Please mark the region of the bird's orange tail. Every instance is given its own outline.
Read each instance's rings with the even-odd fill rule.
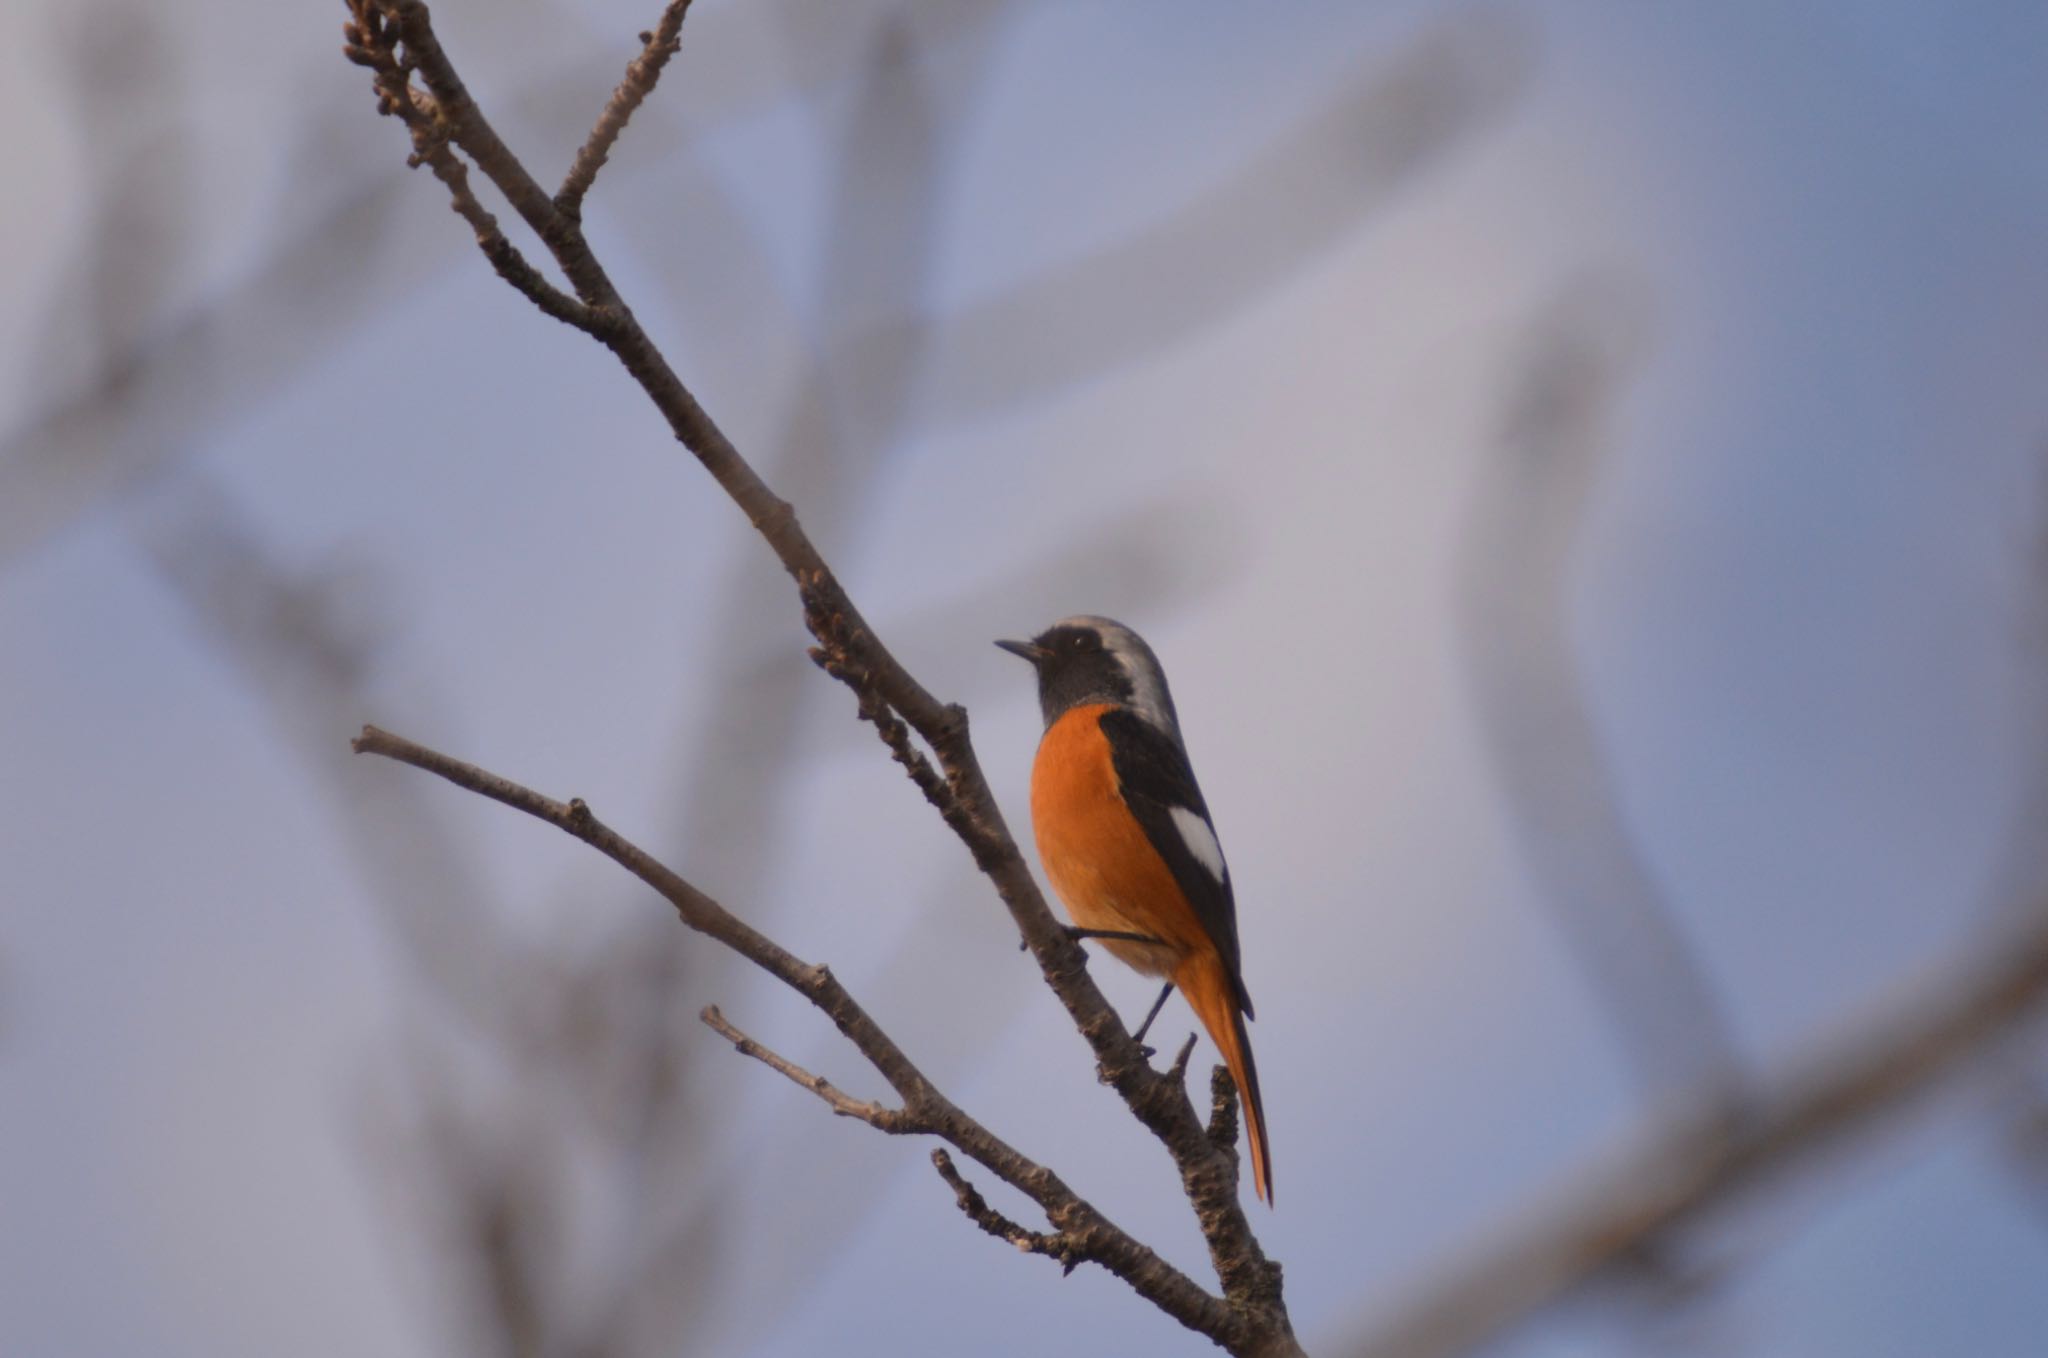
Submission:
[[[1213,951],[1203,950],[1189,955],[1176,969],[1173,980],[1218,1047],[1237,1086],[1243,1111],[1248,1153],[1252,1166],[1255,1191],[1268,1205],[1272,1205],[1271,1170],[1264,1115],[1255,1065],[1235,991],[1220,959]]]

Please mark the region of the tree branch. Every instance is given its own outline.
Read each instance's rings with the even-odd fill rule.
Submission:
[[[416,158],[427,165],[449,190],[452,208],[473,228],[479,247],[499,275],[546,314],[594,335],[600,322],[595,310],[551,284],[504,235],[494,215],[482,206],[469,187],[466,166],[440,140],[416,135]]]
[[[927,1132],[939,1136],[1036,1202],[1071,1245],[1071,1258],[1102,1265],[1159,1308],[1234,1353],[1287,1353],[1290,1349],[1273,1347],[1274,1332],[1249,1322],[1236,1306],[1212,1296],[1110,1221],[1048,1169],[1016,1151],[941,1094],[824,966],[805,963],[731,914],[723,906],[598,819],[580,798],[561,803],[505,778],[370,725],[352,743],[353,750],[408,764],[555,826],[607,855],[671,902],[684,924],[721,942],[801,994],[828,1017],[904,1100],[900,1111],[857,1102],[820,1078],[752,1041],[711,1009],[704,1020],[751,1055],[819,1095],[835,1111],[894,1133]]]
[[[797,583],[822,666],[854,690],[861,707],[994,884],[1054,992],[1096,1055],[1100,1073],[1175,1160],[1230,1305],[1222,1307],[1183,1279],[1133,1240],[1102,1261],[1134,1284],[1148,1277],[1154,1303],[1236,1352],[1298,1352],[1282,1298],[1281,1270],[1263,1255],[1238,1198],[1234,1159],[1211,1142],[1182,1085],[1152,1069],[1086,971],[1085,957],[1049,911],[1007,826],[971,745],[965,709],[939,701],[906,670],[875,635],[800,524],[792,507],[772,492],[691,394],[614,289],[572,213],[561,211],[493,130],[433,34],[428,7],[419,0],[349,0],[348,56],[374,70],[381,110],[404,119],[416,140],[438,137],[456,146],[495,184],[548,248],[590,312],[588,331],[609,347],[665,416],[673,432],[749,519]],[[564,807],[521,789],[523,801],[501,795],[509,785],[483,774],[495,787],[473,788],[546,819],[612,856],[668,896],[686,921],[755,960],[824,1007],[893,1085],[897,1081],[876,1056],[885,1051],[903,1075],[915,1070],[821,967],[811,970],[595,821],[579,802]],[[942,780],[920,776],[921,757],[886,724],[899,717],[934,753]],[[1061,1185],[1053,1217],[1105,1224]],[[357,748],[404,757],[384,744],[411,745],[367,730]],[[411,746],[454,782],[469,767]],[[408,83],[416,72],[432,97],[428,105],[414,100]],[[908,1109],[925,1106],[900,1085]],[[939,1134],[955,1139],[944,1119],[934,1119]],[[922,1098],[938,1098],[918,1075]],[[853,1013],[865,1026],[857,1033],[847,1027]]]

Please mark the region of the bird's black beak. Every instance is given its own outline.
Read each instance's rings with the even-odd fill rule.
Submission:
[[[1025,659],[1035,666],[1045,658],[1048,652],[1033,643],[1013,640],[997,640],[994,644],[999,648]]]

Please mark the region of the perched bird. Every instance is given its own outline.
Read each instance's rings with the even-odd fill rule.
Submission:
[[[1257,1074],[1245,1028],[1254,1008],[1242,980],[1231,876],[1187,755],[1164,673],[1151,648],[1131,629],[1107,618],[1083,615],[1063,620],[1027,642],[1000,640],[996,644],[1034,664],[1045,726],[1031,778],[1031,808],[1036,842],[1047,876],[1076,924],[1075,937],[1098,937],[1117,958],[1144,974],[1168,979],[1138,1032],[1140,1040],[1174,987],[1180,990],[1220,1051],[1239,1089],[1256,1192],[1271,1204],[1271,1165]]]

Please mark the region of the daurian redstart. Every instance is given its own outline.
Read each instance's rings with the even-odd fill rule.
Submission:
[[[1151,649],[1134,631],[1105,617],[1079,616],[1061,621],[1028,642],[1000,641],[995,644],[1030,661],[1036,669],[1045,728],[1032,773],[1031,808],[1036,841],[1046,873],[1083,937],[1098,936],[1113,954],[1139,972],[1169,981],[1137,1034],[1141,1037],[1174,987],[1179,989],[1219,1049],[1241,1094],[1256,1192],[1271,1204],[1271,1166],[1257,1072],[1244,1026],[1254,1010],[1242,979],[1231,877],[1183,743],[1164,672]]]

